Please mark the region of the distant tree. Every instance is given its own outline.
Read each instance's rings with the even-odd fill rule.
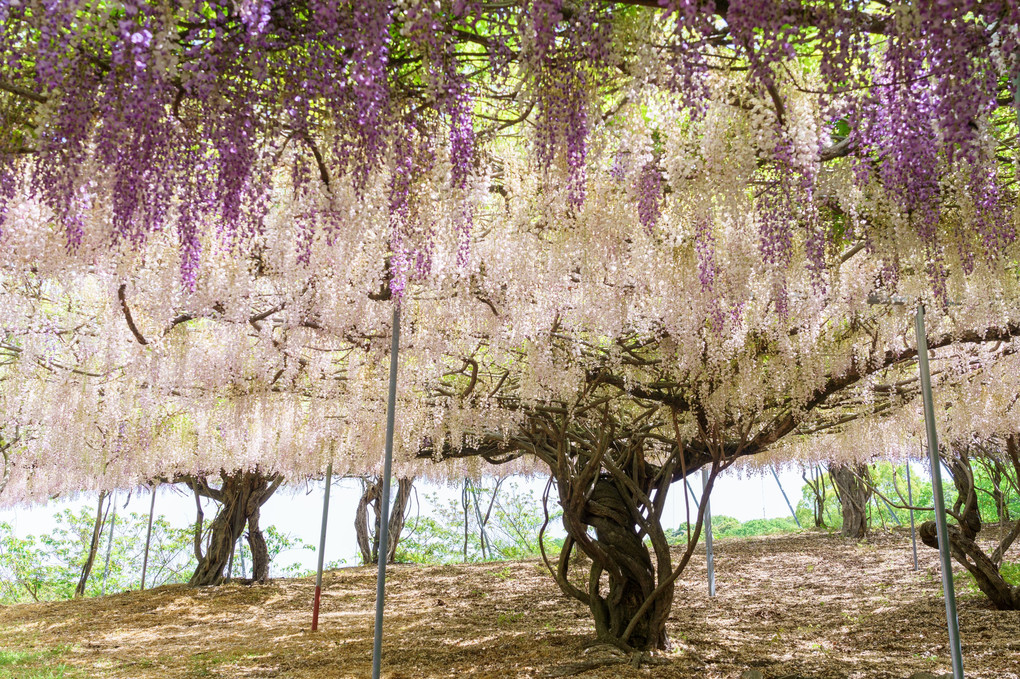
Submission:
[[[810,508],[810,515],[815,528],[826,528],[826,508],[827,502],[830,498],[830,491],[835,491],[829,475],[823,471],[820,465],[812,465],[802,470],[802,477],[805,483],[803,490],[804,497],[800,504],[808,504]]]
[[[870,523],[869,506],[872,495],[872,481],[868,465],[863,463],[838,463],[830,465],[830,474],[840,502],[842,519],[841,534],[845,537],[861,540],[866,537]]]
[[[362,490],[355,516],[355,524],[357,544],[364,564],[378,563],[379,553],[382,489],[382,478],[373,476],[361,477]],[[395,561],[408,513],[414,477],[398,477],[395,495],[391,495],[388,521],[387,564]],[[370,526],[368,515],[370,508],[375,519]]]
[[[113,495],[101,490],[98,498],[97,509],[86,558],[81,570],[80,576],[74,594],[75,598],[82,596],[85,592],[98,550],[103,527],[106,522],[106,518],[110,510]],[[104,510],[104,500],[107,508]]]
[[[198,564],[189,582],[193,586],[216,585],[223,582],[238,539],[244,534],[252,556],[252,581],[265,582],[269,576],[269,554],[264,535],[259,525],[261,507],[283,483],[281,474],[266,474],[256,470],[220,474],[220,487],[213,487],[205,476],[181,477],[177,480],[187,483],[195,494],[197,513],[194,542],[194,550]],[[202,534],[204,528],[204,514],[199,500],[203,497],[214,500],[220,507],[210,526],[206,545],[203,551]]]

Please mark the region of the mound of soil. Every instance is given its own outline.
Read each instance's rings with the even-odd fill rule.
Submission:
[[[948,639],[935,551],[920,546],[920,570],[914,573],[907,531],[877,534],[861,545],[821,533],[716,541],[717,597],[708,598],[704,557],[696,558],[678,584],[669,630],[674,649],[637,668],[611,648],[588,645],[594,632],[587,609],[563,597],[539,560],[425,567],[400,564],[389,569],[384,640],[384,675],[394,679],[426,677],[646,677],[734,679],[751,669],[770,679],[908,678],[916,672],[948,673]],[[314,579],[280,580],[261,586],[230,585],[196,590],[172,586],[93,599],[0,608],[0,646],[65,666],[63,677],[124,677],[148,679],[183,677],[363,677],[370,676],[375,592],[375,568],[349,568],[325,574],[319,632],[309,631]],[[1020,679],[1020,612],[996,612],[978,593],[962,591],[958,600],[967,678]]]

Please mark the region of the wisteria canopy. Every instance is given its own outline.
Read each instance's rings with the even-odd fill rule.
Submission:
[[[660,519],[670,487],[695,469],[708,468],[707,494],[719,472],[741,460],[846,460],[917,452],[918,412],[911,319],[888,301],[927,303],[942,430],[954,441],[1016,436],[1020,293],[1017,259],[1020,80],[1020,5],[1013,1],[637,0],[617,2],[436,0],[429,2],[0,0],[0,504],[170,480],[208,489],[206,475],[236,478],[264,499],[285,479],[373,472],[382,448],[392,309],[402,310],[396,463],[402,473],[482,474],[488,463],[549,473],[567,534],[557,561],[545,561],[563,592],[590,607],[598,637],[626,650],[665,649],[674,584],[692,556],[700,524],[676,565]],[[211,547],[192,582],[216,583],[242,527],[257,525],[258,502],[225,502]],[[581,555],[587,582],[569,576]]]
[[[866,304],[870,295],[901,295],[932,302],[934,345],[961,375],[1011,352],[1020,317],[1016,270],[1017,79],[1020,75],[1020,7],[1009,1],[828,2],[807,0],[435,2],[0,0],[0,258],[4,318],[2,399],[6,503],[79,490],[129,485],[188,471],[263,466],[296,477],[319,474],[329,458],[363,470],[378,462],[391,304],[401,304],[407,324],[400,378],[400,464],[427,457],[478,455],[497,462],[535,452],[533,417],[608,413],[653,432],[654,445],[686,447],[692,464],[708,460],[711,440],[745,455],[765,451],[782,438],[890,407],[885,398],[909,399],[881,382],[913,355],[901,314]],[[994,399],[1001,427],[1013,418],[1002,389]]]

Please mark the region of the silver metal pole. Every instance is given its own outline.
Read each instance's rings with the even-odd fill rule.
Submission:
[[[703,488],[702,502],[705,504],[704,523],[706,546],[707,568],[709,596],[712,597],[716,596],[713,545],[713,539],[711,519],[710,498],[705,492],[709,481],[710,474],[708,470],[703,467],[701,471]]]
[[[938,452],[938,444],[935,423],[924,318],[925,311],[922,303],[917,310],[915,326],[918,349],[918,360],[923,400],[923,404],[931,470],[935,513],[941,565],[943,587],[954,679],[963,679],[963,666],[953,579],[948,540],[948,532],[941,477],[941,465]]]
[[[327,527],[327,522],[330,496],[332,473],[332,461],[330,461],[327,466],[321,527],[317,569],[316,583],[314,592],[313,611],[311,631],[317,632],[320,604],[322,577],[324,565],[324,555]]]
[[[699,501],[690,485],[688,480],[685,477],[684,482],[686,487],[690,494],[691,498],[693,500],[696,509],[700,509]]]
[[[373,655],[373,679],[380,679],[382,632],[386,567],[388,548],[389,495],[391,479],[392,457],[395,417],[397,366],[400,326],[400,311],[399,304],[394,304],[392,326],[392,337],[386,434],[381,506],[376,608]]]
[[[798,528],[802,528],[795,511],[785,491],[782,486],[775,467],[770,467],[771,470],[779,488],[794,519]]]
[[[886,508],[888,513],[893,520],[897,526],[901,526],[902,524],[898,517],[895,513],[893,508],[885,498],[881,498],[882,501]]]
[[[909,458],[906,463],[906,475],[908,495],[909,514],[910,518],[911,534],[913,557],[913,570],[918,571],[918,565],[915,520],[913,507],[911,482],[910,463]]]
[[[106,594],[108,575],[112,551],[112,547],[116,517],[115,490],[111,495],[110,502],[112,509],[110,524],[110,531],[108,537],[108,541],[103,575],[102,592],[102,596]]]
[[[156,493],[159,483],[157,482],[152,486],[151,493],[151,499],[145,547],[144,551],[140,590],[144,590],[145,586],[147,569],[151,540],[154,511],[154,506]]]
[[[1014,80],[1014,107],[1016,112],[1017,122],[1020,126],[1020,74]],[[1020,139],[1018,139],[1018,145],[1020,145]]]

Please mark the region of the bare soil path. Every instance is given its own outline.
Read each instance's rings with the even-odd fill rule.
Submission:
[[[704,558],[697,558],[679,583],[669,630],[675,649],[637,670],[604,647],[585,648],[594,631],[587,610],[562,596],[539,561],[423,567],[398,564],[389,571],[383,674],[393,679],[453,677],[548,677],[586,663],[613,662],[573,676],[735,679],[747,669],[759,669],[767,679],[905,679],[916,672],[948,673],[947,635],[935,551],[920,546],[921,570],[912,572],[908,533],[879,533],[861,545],[818,532],[779,537],[719,540],[716,544],[717,598],[707,597]],[[374,568],[350,568],[326,574],[319,632],[309,632],[313,579],[281,580],[262,586],[233,585],[195,590],[175,586],[79,601],[0,607],[0,648],[22,655],[21,665],[0,666],[0,678],[49,676],[84,677],[162,679],[200,677],[362,677],[369,676],[375,584]],[[979,679],[1020,679],[1020,613],[992,610],[978,594],[960,593],[959,608],[967,676]]]

